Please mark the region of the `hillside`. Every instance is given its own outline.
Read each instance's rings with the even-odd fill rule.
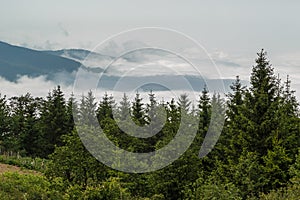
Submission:
[[[11,81],[15,81],[19,75],[26,75],[30,77],[34,77],[42,75],[46,75],[49,77],[55,73],[64,72],[72,72],[78,69],[81,65],[79,62],[66,58],[46,53],[46,52],[34,50],[22,47],[16,46],[11,45],[0,41],[0,75],[6,79]]]

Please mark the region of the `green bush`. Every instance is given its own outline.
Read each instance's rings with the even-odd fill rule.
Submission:
[[[55,199],[59,200],[63,198],[60,192],[54,190],[50,190],[51,183],[44,177],[39,175],[24,174],[12,173],[5,173],[0,176],[0,199],[20,200],[24,199],[25,200],[34,200]]]
[[[266,194],[262,194],[260,199],[263,200],[299,200],[300,194],[300,179],[293,179],[291,184],[287,187],[272,191],[270,193]]]
[[[207,179],[201,178],[197,179],[195,183],[191,186],[191,188],[185,190],[185,199],[198,200],[198,199],[205,200],[238,200],[242,199],[241,195],[238,188],[232,183],[224,183],[219,181],[219,180],[214,177],[210,177]]]
[[[124,200],[131,200],[135,198],[132,198],[127,190],[122,187],[120,182],[118,178],[111,178],[101,184],[92,186],[92,185],[84,187],[77,185],[71,185],[67,182],[63,182],[62,178],[57,178],[50,180],[45,177],[40,175],[24,174],[13,173],[9,172],[0,175],[0,200],[46,200],[50,199],[57,200],[117,200],[121,199]],[[157,200],[162,198],[155,197],[153,199]]]

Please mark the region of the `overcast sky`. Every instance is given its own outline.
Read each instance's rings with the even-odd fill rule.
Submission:
[[[188,35],[203,45],[214,58],[221,59],[239,64],[242,67],[235,71],[230,68],[222,68],[223,72],[227,74],[229,69],[233,78],[237,75],[249,75],[257,52],[262,48],[266,49],[272,64],[282,77],[289,73],[292,77],[294,89],[300,90],[300,11],[300,1],[295,0],[283,1],[275,0],[229,1],[220,1],[212,0],[208,1],[192,0],[188,1],[174,0],[153,0],[149,1],[139,0],[112,0],[108,1],[92,0],[88,1],[54,0],[50,1],[32,0],[21,1],[17,0],[0,0],[1,4],[0,11],[0,40],[13,44],[25,46],[37,49],[48,49],[79,48],[92,49],[98,44],[112,35],[125,30],[140,27],[161,27],[173,29]]]

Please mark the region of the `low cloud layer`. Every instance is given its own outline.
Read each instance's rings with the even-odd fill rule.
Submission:
[[[65,85],[60,83],[56,83],[52,81],[47,80],[46,76],[41,76],[33,78],[31,78],[27,76],[22,76],[18,78],[16,82],[11,82],[1,77],[0,78],[0,83],[1,87],[0,92],[2,95],[6,95],[8,97],[23,95],[23,94],[30,93],[34,96],[39,96],[44,97],[55,87],[59,84],[66,93],[67,95],[71,90],[72,92],[72,86],[70,85]]]
[[[33,78],[26,76],[19,77],[16,82],[10,82],[0,77],[1,88],[0,93],[10,96],[20,95],[29,92],[35,96],[45,96],[56,86],[60,84],[67,97],[71,94],[74,88],[73,84],[75,79],[75,89],[79,89],[78,95],[85,93],[91,89],[93,90],[97,88],[99,94],[103,94],[104,92],[113,93],[116,98],[122,97],[124,92],[133,94],[137,91],[147,94],[150,89],[157,90],[161,90],[154,93],[159,94],[161,99],[170,97],[170,91],[185,93],[200,92],[206,84],[211,92],[216,92],[223,93],[229,91],[229,86],[234,80],[236,75],[239,75],[242,80],[244,80],[244,84],[248,84],[255,57],[245,57],[241,55],[234,55],[221,51],[214,51],[209,54],[203,53],[199,55],[199,49],[191,48],[187,48],[179,49],[183,54],[178,54],[160,49],[151,48],[147,49],[148,45],[144,43],[135,41],[129,41],[121,45],[111,42],[92,53],[84,50],[77,50],[63,51],[62,56],[76,60],[80,62],[84,65],[94,69],[90,72],[83,68],[71,74],[65,72],[53,74],[50,81],[46,75]],[[286,75],[289,74],[292,80],[292,88],[296,90],[300,89],[300,53],[292,53],[284,55],[273,55],[270,58],[271,62],[275,68],[275,74],[279,73],[282,80],[286,80]],[[188,81],[188,88],[183,82]],[[163,87],[167,88],[171,91],[164,90]],[[296,95],[300,98],[299,91]],[[223,83],[225,88],[221,88]],[[95,71],[96,67],[100,70]],[[130,49],[136,49],[131,52]],[[121,56],[117,56],[118,52]],[[179,80],[183,80],[182,84]],[[158,86],[160,83],[162,87]]]

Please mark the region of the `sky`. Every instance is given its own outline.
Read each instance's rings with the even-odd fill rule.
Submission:
[[[264,48],[268,53],[268,57],[275,69],[275,73],[279,73],[283,80],[288,73],[292,80],[293,89],[300,90],[300,11],[300,1],[294,0],[285,1],[273,0],[257,1],[240,1],[236,0],[220,1],[213,0],[209,1],[193,0],[188,1],[172,0],[159,1],[155,0],[150,1],[138,0],[124,0],[120,1],[114,0],[107,1],[93,0],[88,1],[54,0],[50,1],[32,0],[23,1],[13,0],[0,0],[1,5],[0,10],[0,40],[10,43],[40,50],[49,49],[77,48],[94,49],[97,45],[111,36],[127,30],[142,27],[161,27],[176,30],[189,36],[202,45],[213,59],[224,62],[238,64],[234,65],[219,66],[222,77],[233,78],[238,74],[247,81],[257,52]],[[34,81],[43,81],[42,77]],[[24,78],[20,82],[28,79]]]

